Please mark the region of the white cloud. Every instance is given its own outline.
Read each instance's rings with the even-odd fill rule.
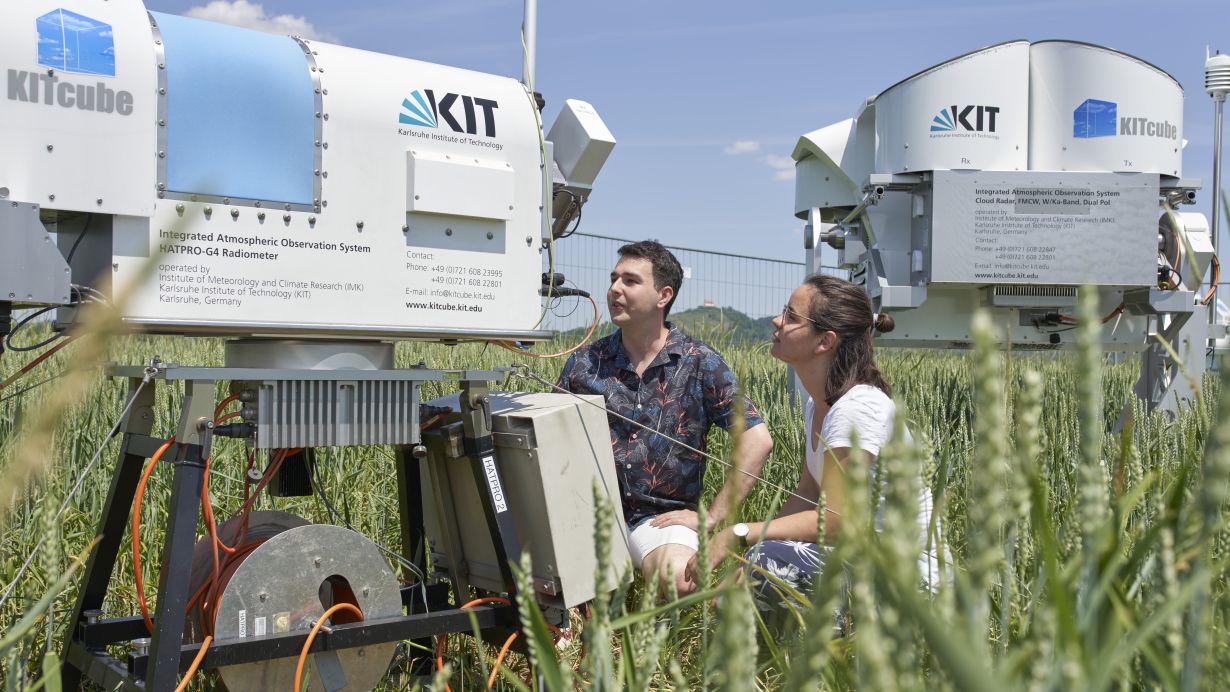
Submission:
[[[792,181],[795,177],[795,162],[790,156],[770,154],[759,159],[764,163],[775,170],[773,177],[774,180],[783,181]]]
[[[760,146],[759,142],[751,140],[739,140],[725,147],[724,153],[730,155],[736,155],[756,152],[760,150]]]
[[[306,38],[330,41],[334,40],[330,35],[317,29],[303,16],[287,14],[273,16],[266,13],[263,5],[245,0],[212,0],[205,5],[191,8],[183,15],[193,18],[219,22],[272,34],[287,35],[296,35]]]

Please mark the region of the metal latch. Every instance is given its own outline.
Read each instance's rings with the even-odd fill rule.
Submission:
[[[528,450],[532,447],[529,435],[523,433],[501,432],[492,432],[493,445],[496,447],[521,449]]]

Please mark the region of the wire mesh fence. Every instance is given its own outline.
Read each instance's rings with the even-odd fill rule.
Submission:
[[[672,315],[696,308],[711,307],[737,311],[755,320],[779,314],[793,289],[797,287],[805,276],[806,268],[803,262],[741,255],[686,247],[666,245],[677,258],[684,269],[684,281],[672,309]],[[610,273],[618,259],[618,248],[635,240],[593,234],[577,233],[554,243],[554,271],[564,275],[569,285],[588,291],[600,305],[600,323],[610,322],[604,294],[610,283]],[[588,326],[592,318],[592,309],[584,299],[566,298],[555,301],[544,323],[546,329],[565,330]],[[821,268],[843,276],[845,272],[833,266]],[[544,271],[548,270],[544,258]]]

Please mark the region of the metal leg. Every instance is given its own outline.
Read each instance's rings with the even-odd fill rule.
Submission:
[[[1159,323],[1157,332],[1170,348],[1152,341],[1142,353],[1140,376],[1134,388],[1135,395],[1145,403],[1149,412],[1160,407],[1173,418],[1178,416],[1183,403],[1193,400],[1197,389],[1201,386],[1206,364],[1206,352],[1209,334],[1208,324],[1198,312],[1203,309],[1212,312],[1212,306],[1189,313],[1164,313],[1156,318]],[[1115,432],[1121,431],[1130,419],[1131,407],[1130,402],[1122,411],[1114,427]]]
[[[96,533],[100,542],[88,558],[77,599],[65,636],[62,649],[62,684],[66,690],[80,688],[81,672],[70,661],[68,648],[75,639],[86,612],[101,610],[108,586],[112,577],[116,560],[127,525],[130,510],[145,458],[131,449],[130,444],[135,436],[146,436],[151,432],[154,419],[155,384],[153,380],[144,387],[140,387],[141,378],[130,378],[128,398],[137,397],[120,429],[123,440],[120,455]]]
[[[417,567],[421,575],[426,575],[427,564],[424,540],[424,522],[422,502],[422,485],[419,459],[414,454],[415,446],[400,446],[395,449],[395,463],[397,476],[402,548],[402,555]]]
[[[194,381],[185,382],[185,397],[177,439],[180,445],[174,464],[175,469],[170,500],[169,517],[162,557],[159,584],[159,592],[150,651],[150,665],[146,678],[146,688],[152,690],[170,690],[175,688],[179,673],[179,661],[185,623],[184,615],[189,595],[189,572],[196,535],[197,519],[200,512],[205,460],[208,456],[213,417],[214,381]]]
[[[409,446],[398,446],[395,450],[395,463],[397,476],[402,548],[402,555],[417,567],[420,581],[427,582],[427,549],[425,539],[421,472],[419,458],[414,455],[415,449],[421,449],[421,445]],[[411,670],[417,675],[430,675],[432,661],[429,656],[411,656]],[[420,638],[412,642],[427,651],[432,651],[432,639]]]

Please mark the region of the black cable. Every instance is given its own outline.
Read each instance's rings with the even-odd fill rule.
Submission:
[[[34,319],[50,311],[58,308],[60,306],[50,306],[38,310],[19,321],[13,328],[5,338],[5,343],[8,350],[16,352],[25,352],[34,351],[42,348],[65,336],[62,332],[55,333],[47,339],[37,344],[26,346],[17,346],[13,344],[12,339],[19,331]]]
[[[77,324],[77,318],[80,312],[75,310],[72,322],[59,332],[54,334],[46,340],[37,344],[29,346],[13,346],[12,337],[33,320],[42,315],[61,306],[49,306],[40,309],[18,322],[5,336],[3,341],[9,350],[17,352],[27,352],[37,350],[65,336],[70,329]],[[76,308],[87,301],[83,294],[93,294],[92,298],[96,302],[106,304],[105,295],[91,287],[82,285],[70,284],[71,302],[65,307]]]
[[[576,215],[572,222],[572,228],[561,233],[556,239],[564,239],[574,234],[580,227],[582,215],[582,210],[584,202],[580,195],[568,190],[562,190],[572,198],[571,203],[566,213],[571,213],[575,207]]]
[[[1172,267],[1166,266],[1166,269],[1172,274],[1175,281],[1172,282],[1171,290],[1177,290],[1183,283],[1183,278],[1181,273],[1176,269]]]
[[[6,402],[45,384],[60,378],[67,374],[66,372],[61,372],[10,394],[0,398],[0,403]]]
[[[565,295],[557,294],[549,307],[553,316],[561,319],[565,319],[572,316],[581,305],[580,301],[574,301],[572,308],[565,314],[556,310],[562,303],[562,299]],[[570,290],[580,291],[579,287],[576,286],[575,282],[569,281],[565,281],[565,288],[569,283],[573,287]]]
[[[89,229],[93,219],[93,214],[87,213],[86,216],[86,220],[77,238],[74,242],[66,258],[66,263],[71,263],[73,257],[79,246]]]
[[[5,349],[4,345],[8,335],[11,333],[12,321],[12,304],[9,302],[0,302],[0,338],[0,357],[2,357]]]
[[[319,479],[317,468],[317,464],[309,464],[314,488],[325,506],[331,518],[335,522],[340,521],[345,527],[354,532],[361,535],[340,512],[336,510],[328,498]],[[372,542],[379,550],[392,557],[409,569],[414,574],[419,577],[420,581],[426,582],[426,575],[420,570],[418,566],[403,556],[373,541]]]

